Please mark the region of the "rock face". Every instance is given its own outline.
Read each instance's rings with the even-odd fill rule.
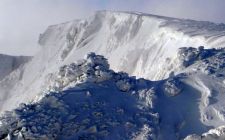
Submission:
[[[0,81],[5,77],[10,74],[10,73],[18,68],[22,65],[26,63],[30,60],[31,60],[31,57],[25,56],[12,56],[1,54],[0,55]]]

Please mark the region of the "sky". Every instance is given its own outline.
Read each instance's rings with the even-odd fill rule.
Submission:
[[[44,32],[46,28],[50,25],[81,18],[86,18],[92,14],[96,11],[101,10],[130,11],[135,11],[159,15],[182,18],[186,18],[190,19],[210,21],[220,23],[220,22],[225,23],[225,0],[0,0],[0,53],[15,55],[34,55],[39,49],[38,43],[37,43],[39,35]]]

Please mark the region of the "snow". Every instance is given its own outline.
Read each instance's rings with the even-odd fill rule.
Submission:
[[[54,92],[44,93],[45,95],[39,100],[30,104],[21,104],[19,107],[12,111],[4,114],[0,119],[0,138],[5,139],[85,139],[135,139],[139,137],[143,137],[143,139],[156,139],[158,116],[152,109],[153,105],[149,107],[149,102],[154,97],[149,95],[151,84],[147,81],[140,82],[124,73],[116,73],[109,69],[108,61],[104,57],[91,53],[80,63],[76,64],[72,64],[75,71],[80,70],[82,74],[78,76],[74,72],[66,77],[73,77],[70,83],[75,82],[76,84],[72,87],[66,87],[67,84],[61,86],[61,91],[59,88]],[[97,71],[104,71],[105,73],[109,73],[113,76],[108,77],[104,75],[95,75]],[[135,88],[128,90],[125,88],[128,83],[135,83]],[[62,67],[66,70],[71,67],[71,65]],[[118,84],[118,81],[125,81],[127,82]],[[144,103],[146,99],[148,99],[148,102]],[[139,98],[139,93],[141,94],[141,98]],[[93,71],[89,70],[93,67]],[[61,68],[59,72],[63,72]],[[86,77],[81,76],[86,74]],[[66,79],[60,78],[64,81]],[[93,80],[86,80],[91,78]],[[134,92],[137,94],[130,94]]]
[[[200,136],[198,135],[193,135],[195,134],[186,137],[185,140],[224,140],[225,138],[225,126],[223,126],[213,129],[209,130],[208,132],[204,133]]]
[[[12,109],[20,103],[29,101],[46,89],[46,86],[50,85],[49,78],[49,73],[54,73],[61,67],[83,58],[87,53],[92,52],[105,56],[109,61],[111,68],[116,71],[122,71],[126,72],[130,75],[140,78],[144,78],[152,80],[159,80],[167,78],[171,72],[176,71],[181,68],[177,64],[177,55],[176,53],[180,47],[191,46],[195,47],[204,46],[207,48],[219,48],[224,46],[224,25],[207,22],[196,21],[181,19],[170,18],[140,13],[114,12],[109,11],[99,11],[89,18],[82,20],[76,20],[56,25],[49,26],[45,32],[40,35],[39,42],[41,49],[28,64],[24,68],[12,73],[0,82],[1,92],[4,102],[0,101],[1,109],[2,111]]]
[[[165,83],[163,89],[164,87],[164,92],[169,96],[175,96],[179,94],[183,90],[183,86],[181,82],[176,77],[174,78],[169,78]]]
[[[0,118],[0,137],[18,139],[21,137],[25,139],[77,139],[81,138],[106,139],[139,139],[174,140],[178,139],[197,140],[201,138],[210,139],[224,138],[223,127],[225,124],[224,102],[225,97],[224,93],[225,89],[223,82],[224,76],[217,76],[218,74],[225,75],[225,67],[221,64],[225,50],[223,49],[205,49],[203,48],[197,51],[200,55],[203,52],[211,52],[206,55],[200,57],[195,57],[189,65],[185,65],[181,71],[171,74],[168,79],[157,81],[151,81],[128,76],[128,74],[123,72],[115,72],[111,70],[107,60],[103,56],[92,53],[87,54],[83,60],[63,66],[55,73],[49,74],[53,77],[50,86],[47,91],[43,91],[42,95],[37,98],[31,103],[22,104],[17,108],[9,112],[4,113]],[[206,73],[201,69],[206,67],[204,66],[213,64],[221,61],[214,66],[222,65],[217,69],[213,73]],[[189,57],[191,53],[196,53],[196,49],[190,48],[186,48],[189,53],[182,53],[184,58]]]
[[[189,139],[224,139],[225,111],[225,83],[225,52],[224,45],[225,25],[199,21],[171,18],[140,13],[102,11],[85,20],[78,20],[51,26],[40,36],[39,43],[42,50],[34,56],[32,60],[12,71],[8,60],[0,62],[7,62],[7,73],[1,72],[5,77],[0,82],[0,111],[2,115],[0,119],[0,138],[13,139],[33,139],[76,139],[80,138],[87,139],[87,137],[95,139],[103,138],[108,139],[147,139],[168,140]]]

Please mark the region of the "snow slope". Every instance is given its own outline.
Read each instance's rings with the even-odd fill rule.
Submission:
[[[39,43],[42,48],[40,52],[35,55],[31,62],[28,63],[25,68],[16,70],[0,82],[0,87],[2,98],[0,102],[0,110],[4,110],[11,109],[21,102],[25,102],[31,100],[39,93],[45,89],[47,84],[49,86],[48,79],[49,73],[54,73],[61,65],[69,64],[81,58],[89,52],[95,52],[104,56],[108,59],[112,69],[116,71],[124,71],[132,75],[153,80],[158,80],[166,78],[172,71],[176,71],[180,69],[176,63],[176,53],[180,47],[189,46],[197,47],[202,45],[208,48],[219,48],[224,46],[224,36],[225,26],[222,24],[218,24],[207,22],[171,18],[145,14],[141,13],[117,12],[107,11],[99,11],[89,18],[84,20],[78,20],[50,26],[44,33],[40,35]],[[23,73],[27,73],[21,77],[19,76]]]
[[[109,69],[109,65],[106,59],[102,56],[91,53],[86,56],[83,60],[63,66],[56,72],[50,74],[49,88],[31,103],[24,104],[12,111],[4,113],[0,120],[0,138],[9,139],[110,139],[125,139],[168,140],[178,140],[182,139],[189,140],[201,140],[224,139],[225,116],[224,111],[225,86],[223,82],[225,78],[225,49],[210,49],[185,47],[178,50],[178,63],[183,69],[175,73],[171,74],[169,78],[158,81],[152,81],[130,77],[125,73],[117,73]]]
[[[51,53],[54,47],[55,53],[54,58],[62,60],[66,63],[69,63],[80,58],[88,52],[95,52],[108,58],[112,68],[117,71],[126,71],[131,75],[156,80],[164,78],[168,75],[169,68],[165,68],[165,64],[173,63],[176,52],[180,47],[184,47],[195,46],[193,47],[204,46],[212,48],[224,47],[225,24],[216,24],[208,22],[204,22],[189,20],[170,18],[138,13],[99,11],[93,16],[86,20],[78,20],[57,25],[50,26],[40,37],[39,42],[46,52],[47,48]]]

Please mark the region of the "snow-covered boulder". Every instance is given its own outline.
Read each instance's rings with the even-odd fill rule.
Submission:
[[[179,78],[175,77],[171,78],[169,78],[169,79],[165,81],[163,88],[165,92],[166,95],[171,96],[175,96],[179,94],[183,89],[183,85],[181,81],[180,82]]]
[[[204,74],[216,76],[214,77],[223,77],[222,71],[225,67],[225,50],[224,48],[220,48],[216,49],[215,48],[209,49],[205,49],[203,48],[205,47],[201,46],[197,49],[198,48],[186,47],[180,48],[177,55],[178,55],[177,59],[178,63],[182,68],[180,69],[186,69],[184,68],[190,67],[195,71],[201,70]]]
[[[49,74],[48,79],[45,83],[51,83],[47,91],[59,91],[81,83],[88,82],[93,82],[98,83],[106,81],[112,79],[116,82],[116,86],[117,86],[119,90],[126,92],[130,91],[134,86],[135,82],[135,78],[130,78],[127,73],[122,72],[116,73],[111,70],[110,70],[108,62],[103,56],[97,55],[94,53],[88,53],[90,54],[86,55],[84,59],[78,61],[78,62],[67,65],[62,66],[57,73],[53,73]]]
[[[213,51],[211,51],[215,54],[210,57],[204,60],[203,61],[203,71],[207,74],[213,74],[225,68],[225,49],[221,48],[223,49],[218,49]]]
[[[202,134],[201,136],[194,134],[186,137],[184,140],[224,140],[225,138],[225,126],[222,126],[214,129],[212,129],[207,132]]]
[[[213,49],[204,49],[204,46],[201,46],[197,48],[190,47],[186,47],[180,48],[177,55],[178,55],[178,58],[180,62],[181,66],[187,67],[191,65],[197,61],[205,59],[212,56],[212,55],[216,53],[214,52],[217,50]]]
[[[103,56],[97,55],[94,53],[90,53],[82,60],[77,61],[79,62],[68,64],[70,65],[65,65],[61,67],[60,68],[58,72],[53,74],[49,74],[50,83],[53,83],[48,87],[49,91],[58,91],[62,90],[66,87],[71,85],[73,86],[76,84],[86,82],[102,82],[111,79],[114,73],[109,69],[109,65],[108,62]]]

